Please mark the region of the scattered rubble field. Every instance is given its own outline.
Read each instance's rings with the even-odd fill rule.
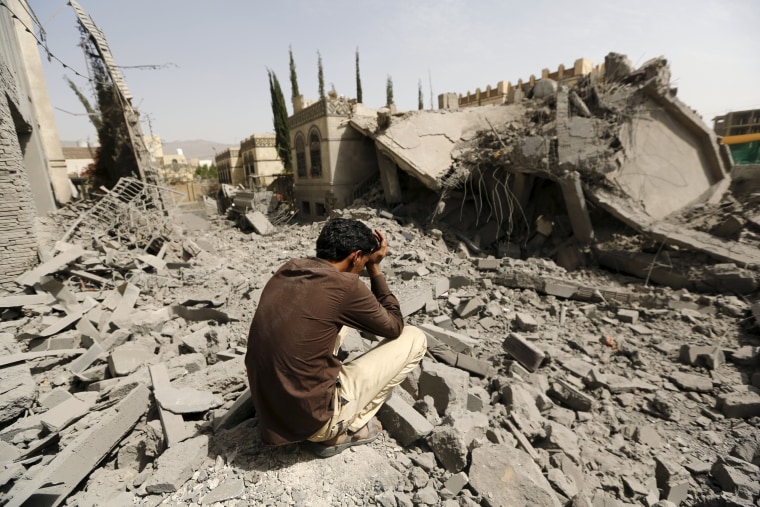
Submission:
[[[619,79],[613,87],[588,82],[527,98],[505,123],[491,124],[451,145],[453,166],[415,187],[418,198],[388,211],[380,188],[331,215],[359,219],[387,234],[391,252],[381,266],[409,324],[420,327],[428,336],[428,355],[378,413],[384,429],[379,439],[327,459],[316,459],[302,443],[272,449],[262,443],[247,388],[244,363],[247,332],[262,290],[272,273],[292,256],[315,256],[315,242],[322,224],[272,220],[259,210],[229,219],[205,208],[174,215],[148,205],[147,186],[127,180],[100,201],[74,204],[38,221],[43,253],[39,266],[17,278],[18,292],[0,293],[0,506],[146,506],[169,505],[430,506],[746,506],[760,505],[760,410],[759,193],[745,186],[732,188],[717,147],[702,162],[683,202],[647,191],[634,165],[647,162],[630,154],[647,149],[643,139],[665,125],[677,130],[688,114],[663,86],[668,68],[660,59],[633,70],[611,57]],[[340,354],[346,362],[373,346],[377,337],[350,329]],[[633,103],[651,112],[627,124]],[[658,117],[658,106],[680,118],[678,126]],[[381,142],[383,133],[364,125]]]

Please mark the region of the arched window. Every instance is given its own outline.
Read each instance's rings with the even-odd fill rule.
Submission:
[[[321,140],[318,131],[312,129],[309,138],[311,169],[311,177],[320,177],[322,172],[321,167]]]
[[[305,152],[305,145],[303,136],[299,133],[296,137],[295,142],[296,157],[297,175],[300,177],[306,177],[307,175]]]

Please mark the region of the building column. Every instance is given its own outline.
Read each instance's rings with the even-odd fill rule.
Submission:
[[[381,182],[386,203],[390,205],[397,204],[402,202],[400,183],[398,176],[398,169],[395,163],[388,157],[384,154],[378,151],[377,156]]]

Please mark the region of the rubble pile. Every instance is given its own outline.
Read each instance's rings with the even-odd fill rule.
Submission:
[[[313,255],[320,224],[267,226],[267,236],[240,231],[223,218],[180,217],[172,242],[155,255],[102,234],[63,244],[50,237],[51,257],[19,279],[20,293],[0,298],[0,376],[3,388],[0,397],[0,503],[7,505],[372,505],[395,506],[418,505],[756,505],[760,494],[760,304],[738,296],[649,287],[638,280],[593,268],[569,272],[550,260],[473,255],[465,240],[453,241],[441,230],[364,206],[338,212],[386,232],[392,252],[382,267],[409,323],[419,326],[428,336],[429,353],[416,372],[398,387],[379,415],[385,429],[380,439],[325,460],[315,459],[302,444],[270,449],[262,444],[247,393],[243,361],[247,331],[263,286],[276,268],[292,256]],[[346,361],[373,345],[375,337],[350,332],[341,352]],[[76,214],[63,210],[46,229],[52,234],[65,230]]]

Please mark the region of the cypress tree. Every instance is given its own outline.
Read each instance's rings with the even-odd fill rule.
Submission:
[[[267,69],[269,79],[269,83],[273,116],[273,123],[275,134],[275,139],[277,152],[284,165],[285,172],[292,172],[292,166],[288,119],[288,115],[283,94],[279,82],[275,73],[271,69]]]
[[[356,89],[356,98],[358,103],[363,103],[362,87],[361,84],[360,71],[359,52],[357,46],[355,55]]]
[[[387,76],[386,87],[386,106],[388,107],[394,103],[393,92],[393,84],[392,79],[390,75]]]
[[[97,111],[100,120],[97,129],[98,139],[100,146],[97,150],[94,169],[92,173],[93,185],[96,188],[103,185],[109,188],[113,187],[121,177],[134,177],[139,178],[140,173],[127,126],[123,108],[119,99],[118,92],[107,71],[90,38],[85,36],[86,32],[83,27],[80,27],[89,65],[92,73],[97,101]]]
[[[297,80],[296,69],[291,46],[289,46],[290,71],[290,77],[292,93],[292,98],[297,98],[300,94]]]
[[[323,70],[322,60],[320,52],[318,51],[318,75],[319,97],[320,101],[325,99],[325,90]]]
[[[422,110],[424,109],[423,98],[423,94],[421,80],[422,79],[418,80],[418,110]]]

